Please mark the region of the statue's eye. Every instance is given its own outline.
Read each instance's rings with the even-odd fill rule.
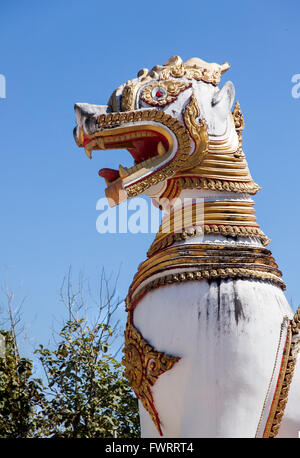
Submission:
[[[161,87],[157,87],[152,90],[152,97],[154,100],[161,101],[165,99],[167,95],[167,93],[164,88]]]
[[[186,82],[169,80],[158,82],[156,81],[149,84],[142,90],[140,97],[143,101],[149,105],[154,106],[163,107],[175,101],[179,93],[191,87],[191,82]]]

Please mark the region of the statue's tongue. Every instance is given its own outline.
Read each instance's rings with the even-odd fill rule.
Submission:
[[[106,179],[111,182],[119,178],[119,171],[114,169],[106,168],[103,168],[98,171],[99,176],[100,176]]]
[[[151,137],[136,139],[132,141],[130,147],[128,145],[126,148],[134,159],[134,165],[138,164],[150,158],[154,157],[158,154],[160,154],[158,150],[162,151],[161,150],[163,147],[163,154],[168,147],[168,142],[161,136],[156,136],[155,138]],[[99,176],[104,178],[111,182],[119,178],[120,174],[118,170],[113,169],[109,168],[103,168],[98,171]]]

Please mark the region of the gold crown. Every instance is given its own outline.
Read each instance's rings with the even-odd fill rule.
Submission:
[[[185,77],[188,79],[194,79],[198,81],[202,81],[216,85],[219,84],[222,74],[230,68],[230,64],[226,62],[221,65],[214,63],[209,63],[199,58],[192,58],[183,63],[182,59],[178,56],[173,56],[167,60],[167,62],[163,65],[157,65],[150,70],[146,69],[139,70],[138,76],[142,80],[152,78],[158,78],[162,80],[172,77],[176,78]]]

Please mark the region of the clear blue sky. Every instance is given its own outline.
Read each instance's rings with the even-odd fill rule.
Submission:
[[[96,230],[96,202],[104,193],[104,184],[97,174],[98,168],[118,165],[123,152],[96,153],[90,162],[73,141],[72,132],[75,122],[73,108],[74,102],[106,103],[113,90],[121,83],[135,76],[140,68],[162,64],[172,55],[180,55],[184,60],[193,57],[220,63],[228,60],[232,66],[221,82],[232,80],[245,117],[244,147],[253,178],[264,188],[256,198],[257,216],[263,230],[272,240],[270,247],[284,275],[288,299],[293,301],[293,309],[300,303],[299,280],[299,207],[300,99],[291,98],[292,76],[300,73],[299,46],[300,5],[298,0],[204,1],[99,1],[94,0],[10,1],[1,0],[0,73],[6,76],[7,99],[0,99],[1,205],[0,278],[6,277],[12,288],[19,288],[19,298],[25,297],[24,318],[34,343],[47,342],[54,317],[63,315],[58,293],[63,276],[71,263],[75,276],[81,269],[95,286],[99,272],[103,264],[108,272],[116,272],[121,264],[119,294],[124,297],[139,263],[143,260],[154,235],[150,234],[99,235]]]

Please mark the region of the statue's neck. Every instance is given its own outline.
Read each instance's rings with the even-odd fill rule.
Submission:
[[[212,243],[236,245],[249,244],[261,246],[267,244],[269,240],[263,233],[260,228],[255,215],[254,202],[249,194],[217,191],[212,191],[197,189],[187,189],[182,191],[178,197],[172,200],[165,199],[158,201],[163,211],[163,219],[158,233],[149,251],[148,255],[173,244],[202,243]]]
[[[240,279],[253,279],[271,282],[284,289],[284,285],[278,267],[269,250],[263,246],[268,243],[268,239],[261,230],[256,220],[253,207],[254,203],[250,195],[245,193],[240,193],[191,189],[182,191],[169,210],[166,201],[155,202],[165,206],[164,217],[160,228],[148,252],[148,257],[139,267],[129,291],[128,310],[145,294],[153,288],[193,280]]]
[[[237,245],[242,244],[266,245],[269,241],[260,228],[255,217],[254,203],[251,196],[261,189],[253,180],[250,174],[245,156],[242,149],[242,140],[243,118],[237,103],[229,120],[224,136],[214,136],[210,134],[207,150],[201,160],[192,169],[178,171],[166,182],[160,185],[160,189],[153,188],[148,195],[153,191],[153,201],[165,212],[160,229],[148,253],[149,256],[161,249],[174,244],[199,243],[213,243]]]

